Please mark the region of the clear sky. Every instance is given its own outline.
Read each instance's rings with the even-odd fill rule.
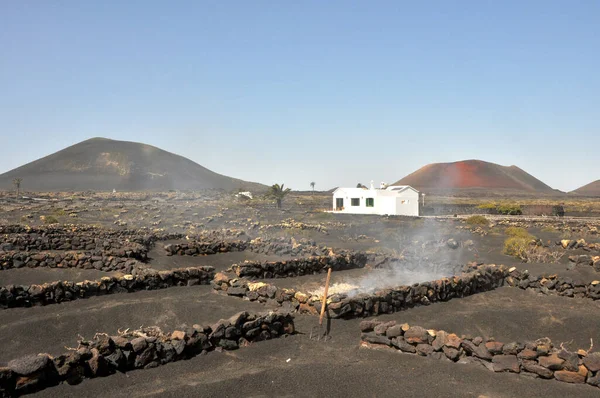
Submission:
[[[600,178],[600,0],[460,1],[308,1],[160,1],[106,0],[100,1],[0,0],[0,131],[2,142],[0,173],[94,136],[143,142],[183,155],[214,171],[239,178],[266,183],[284,182],[294,189],[310,189],[309,183],[315,180],[317,189],[379,181],[393,182],[426,164],[475,158],[507,165],[517,165],[557,189],[572,190]]]

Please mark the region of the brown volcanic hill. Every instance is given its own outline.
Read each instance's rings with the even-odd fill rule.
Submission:
[[[466,160],[449,163],[437,163],[427,165],[398,181],[392,185],[409,185],[421,191],[440,191],[482,189],[491,191],[496,190],[530,193],[560,193],[516,166],[504,166],[479,160]]]
[[[581,187],[572,192],[580,195],[591,196],[600,196],[600,180],[596,180],[596,181]]]
[[[136,191],[145,190],[164,191],[173,189],[186,190],[219,189],[229,191],[240,189],[259,190],[267,189],[264,185],[220,175],[186,158],[146,144],[100,138],[92,138],[69,147],[0,175],[0,189],[12,189],[12,180],[18,177],[22,178],[22,189],[26,191],[82,191],[86,190],[109,191],[116,189],[120,191]]]

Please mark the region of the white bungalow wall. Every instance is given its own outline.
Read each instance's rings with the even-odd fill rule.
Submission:
[[[342,198],[344,202],[344,209],[340,212],[351,214],[368,214],[391,215],[419,216],[419,193],[411,189],[407,189],[399,193],[393,191],[376,189],[340,188],[334,192],[332,204],[334,210],[336,210],[337,199]],[[366,198],[374,198],[374,207],[366,207]],[[351,206],[351,198],[359,198],[359,206]]]

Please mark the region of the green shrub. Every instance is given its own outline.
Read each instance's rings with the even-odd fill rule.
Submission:
[[[497,207],[498,206],[494,203],[485,203],[477,206],[478,209],[491,210],[495,210]]]
[[[466,222],[471,225],[488,225],[489,222],[486,217],[479,215],[474,215],[468,218],[467,218]]]
[[[508,215],[521,215],[522,211],[520,205],[514,204],[501,204],[496,207],[496,211],[497,210],[499,214]]]
[[[519,258],[522,261],[527,261],[527,254],[530,247],[531,240],[526,238],[520,237],[511,237],[506,239],[504,243],[504,254]]]
[[[509,236],[509,237],[522,238],[530,240],[535,239],[535,237],[529,233],[526,229],[518,227],[509,227],[505,229],[505,234]]]

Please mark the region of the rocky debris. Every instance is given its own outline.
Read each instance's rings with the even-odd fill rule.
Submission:
[[[315,230],[320,232],[326,235],[328,234],[327,228],[323,225],[319,224],[309,224],[301,222],[295,220],[290,218],[291,219],[286,219],[279,223],[275,224],[261,225],[258,230],[265,231],[272,229],[290,229],[311,230]]]
[[[155,327],[145,328],[133,331],[128,330],[117,336],[98,334],[90,341],[81,340],[76,350],[53,358],[46,354],[30,355],[10,361],[6,368],[0,368],[0,397],[34,392],[64,382],[71,384],[78,384],[85,378],[105,377],[118,372],[125,372],[137,369],[146,369],[188,358],[217,349],[234,350],[252,343],[275,338],[294,333],[293,318],[288,314],[274,313],[252,314],[241,312],[226,320],[221,320],[210,326],[195,326],[166,333]]]
[[[453,249],[457,249],[459,247],[459,243],[454,239],[451,238],[446,241],[446,245],[450,248]]]
[[[440,330],[427,330],[420,326],[398,325],[395,321],[385,322],[371,320],[361,322],[361,347],[375,348],[379,346],[390,347],[404,353],[414,354],[434,359],[447,359],[457,363],[474,363],[482,365],[491,371],[518,373],[545,379],[555,379],[562,382],[585,384],[600,387],[600,353],[590,354],[586,351],[570,352],[560,348],[555,348],[550,340],[545,338],[532,343],[523,344],[515,342],[504,344],[491,339],[486,340],[481,337],[459,336]],[[393,337],[387,332],[394,329]],[[568,361],[569,369],[565,368]]]
[[[104,277],[99,280],[78,282],[62,281],[52,282],[39,285],[9,285],[0,287],[0,308],[28,307],[36,305],[44,305],[101,295],[132,292],[136,291],[161,289],[176,286],[188,286],[192,280],[194,284],[210,284],[214,275],[214,268],[208,266],[175,269],[167,271],[157,271],[150,269],[145,269],[134,275],[130,274],[119,276]]]

